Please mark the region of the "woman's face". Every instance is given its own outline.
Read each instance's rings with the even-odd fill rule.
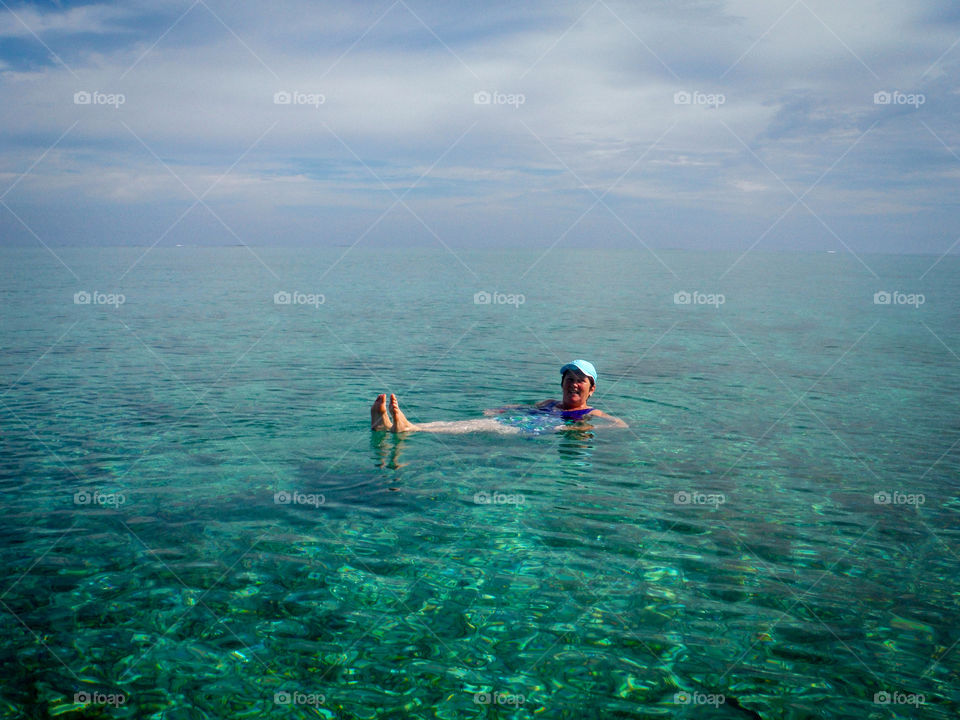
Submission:
[[[586,405],[587,401],[594,391],[591,378],[576,370],[569,370],[564,375],[562,379],[563,399],[563,405],[568,408],[573,408]]]

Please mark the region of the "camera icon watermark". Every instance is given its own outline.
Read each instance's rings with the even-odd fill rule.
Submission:
[[[875,105],[909,105],[917,109],[926,102],[926,98],[924,94],[920,93],[904,93],[897,90],[893,91],[879,91],[874,93],[873,100]]]
[[[325,704],[326,700],[325,695],[321,693],[305,693],[298,691],[279,691],[274,693],[274,704],[279,705],[307,705],[316,707]]]
[[[873,301],[875,305],[903,305],[912,306],[916,309],[921,305],[925,304],[926,300],[925,295],[921,293],[905,293],[898,291],[876,291],[873,296]]]
[[[888,491],[881,491],[874,494],[873,499],[875,504],[882,505],[904,505],[917,506],[925,504],[926,499],[924,493],[906,493],[898,491],[886,492]]]
[[[73,494],[73,502],[75,505],[94,506],[102,506],[116,508],[126,503],[126,496],[122,493],[102,493],[98,490],[79,490]]]
[[[119,93],[105,93],[97,91],[78,91],[73,94],[73,101],[75,105],[107,105],[112,106],[117,109],[126,102],[125,94]]]
[[[524,294],[518,293],[513,293],[489,292],[481,290],[474,294],[473,299],[475,305],[512,305],[516,308],[525,303],[526,299]]]
[[[725,696],[722,694],[713,694],[694,692],[681,691],[674,694],[673,699],[674,704],[683,705],[710,705],[716,707],[725,703]]]
[[[317,508],[325,504],[325,496],[322,494],[315,494],[303,493],[296,491],[281,491],[273,494],[274,503],[281,505],[305,505]]]
[[[95,690],[93,691],[81,691],[74,693],[74,703],[85,706],[92,705],[109,705],[115,708],[126,703],[127,698],[123,693],[107,693]]]
[[[524,94],[518,93],[503,93],[495,90],[491,91],[482,90],[474,93],[473,98],[474,105],[512,105],[515,109],[524,104],[526,99]]]
[[[120,293],[103,293],[95,290],[91,291],[82,290],[73,293],[73,303],[76,305],[107,305],[112,306],[116,309],[126,301],[125,295]]]
[[[473,495],[474,503],[480,505],[520,505],[525,503],[525,495],[517,493],[512,494],[495,491],[490,492],[486,491],[478,491]]]
[[[709,506],[716,507],[726,503],[726,496],[722,493],[706,493],[695,491],[679,491],[674,494],[673,499],[674,505],[699,506]]]
[[[674,105],[700,105],[717,109],[726,102],[726,98],[724,94],[720,93],[705,93],[698,91],[690,91],[682,90],[674,93],[673,99]]]
[[[673,294],[673,302],[677,305],[706,305],[718,308],[726,302],[725,294],[719,293],[706,293],[695,291],[679,291]]]
[[[296,90],[292,91],[285,91],[283,90],[273,93],[273,103],[276,105],[301,105],[312,106],[317,109],[326,102],[326,96],[320,93],[307,93]]]
[[[295,291],[291,292],[283,291],[279,291],[274,294],[273,299],[275,305],[310,305],[316,308],[325,303],[325,295],[314,293],[306,293]]]

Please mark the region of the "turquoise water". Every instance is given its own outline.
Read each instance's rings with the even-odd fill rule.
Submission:
[[[0,595],[2,717],[325,717],[329,718],[590,717],[956,717],[960,697],[958,483],[960,475],[960,262],[957,258],[771,254],[663,252],[505,251],[193,248],[109,249],[2,249],[0,386],[3,580]],[[394,392],[412,422],[478,419],[484,409],[559,396],[559,366],[576,356],[593,360],[601,377],[591,404],[628,421],[630,430],[596,428],[552,434],[373,434],[368,407],[379,392]],[[305,304],[276,304],[276,292],[299,292]],[[881,291],[900,292],[889,305],[873,302]],[[75,305],[74,292],[103,293]]]

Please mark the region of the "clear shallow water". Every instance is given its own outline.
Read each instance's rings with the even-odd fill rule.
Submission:
[[[5,671],[0,714],[11,717],[408,717],[956,717],[958,696],[958,519],[960,347],[957,258],[864,257],[751,253],[727,272],[738,255],[569,251],[501,253],[354,249],[305,250],[165,248],[143,255],[144,249],[59,250],[2,250],[0,389],[3,583],[0,587],[0,653]],[[601,376],[592,404],[627,420],[632,428],[543,435],[371,435],[368,406],[379,392],[396,392],[412,422],[475,419],[486,408],[558,395],[558,366],[576,356],[594,360]],[[873,304],[875,291],[925,294],[920,307]],[[674,292],[723,293],[722,306],[675,304]],[[74,292],[125,294],[121,306],[73,304]],[[274,304],[277,291],[324,294],[320,306]],[[473,303],[480,291],[524,296],[523,305]],[[120,707],[76,702],[123,694]]]

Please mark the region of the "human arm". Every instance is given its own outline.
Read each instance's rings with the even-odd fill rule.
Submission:
[[[492,416],[501,414],[513,410],[524,410],[532,407],[528,404],[513,404],[491,409],[486,409],[482,412],[484,416]],[[556,402],[554,400],[548,399],[536,403],[533,407],[538,408],[538,409]]]
[[[593,410],[589,415],[589,417],[596,417],[605,418],[610,421],[615,427],[628,428],[629,426],[626,422],[621,419],[599,410]]]

